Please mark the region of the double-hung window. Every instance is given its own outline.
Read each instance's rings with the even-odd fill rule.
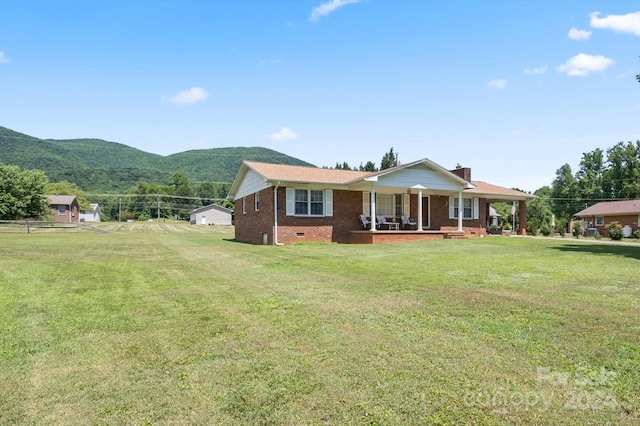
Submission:
[[[287,215],[294,216],[333,216],[333,192],[329,190],[305,189],[291,188],[287,188]]]
[[[403,213],[403,194],[376,194],[376,215],[383,215],[386,217],[400,217]]]
[[[65,215],[67,210],[65,205],[58,205],[58,215]]]
[[[596,226],[604,226],[604,217],[600,216],[601,217],[596,217],[595,224],[596,222]]]
[[[449,214],[450,219],[458,219],[458,215],[460,214],[460,210],[462,210],[462,219],[478,219],[479,211],[479,203],[477,198],[463,198],[462,208],[460,208],[459,203],[459,197],[450,197],[449,200],[450,203]]]
[[[464,198],[463,201],[463,219],[471,219],[472,217],[472,199],[470,198]]]
[[[295,215],[323,215],[324,210],[323,207],[323,191],[321,190],[295,189]]]
[[[254,209],[255,211],[259,211],[259,192],[256,192],[254,195]]]

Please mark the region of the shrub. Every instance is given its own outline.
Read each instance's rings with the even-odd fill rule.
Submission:
[[[601,239],[602,237],[602,236],[596,229],[594,236],[595,239]]]
[[[618,221],[613,221],[607,225],[608,231],[609,231],[609,235],[612,240],[621,240],[623,236],[623,234],[622,227]]]
[[[582,235],[583,229],[583,225],[581,220],[575,220],[577,221],[573,221],[573,225],[572,227],[573,229],[571,234],[577,238],[579,238],[580,235]]]
[[[540,230],[540,233],[544,236],[550,236],[553,232],[553,231],[549,226],[545,225],[543,225]]]
[[[636,239],[640,239],[640,229],[636,230],[633,234],[633,237]]]
[[[504,224],[502,228],[504,230],[511,230],[511,225],[508,222],[504,223]]]

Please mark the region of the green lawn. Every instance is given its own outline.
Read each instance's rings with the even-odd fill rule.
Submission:
[[[531,424],[638,424],[640,420],[640,246],[555,238],[537,239],[503,237],[381,245],[306,244],[277,247],[234,243],[232,229],[165,223],[159,224],[104,224],[113,234],[66,230],[0,233],[0,424]]]

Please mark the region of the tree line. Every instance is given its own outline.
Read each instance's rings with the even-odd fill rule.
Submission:
[[[630,142],[621,142],[606,150],[599,148],[583,154],[578,170],[574,174],[567,162],[556,171],[556,175],[551,185],[540,188],[533,193],[538,197],[527,201],[527,223],[530,233],[535,234],[539,232],[566,232],[567,225],[576,213],[591,205],[601,201],[640,199],[640,141]],[[335,169],[369,171],[373,172],[396,166],[398,162],[398,153],[391,148],[382,158],[380,169],[376,168],[375,163],[369,161],[364,165],[351,168],[347,162],[336,163]],[[518,213],[512,214],[512,203],[492,203],[501,219],[501,224],[518,224]]]
[[[39,170],[22,170],[17,166],[0,164],[0,220],[7,220],[39,217],[48,213],[47,201],[41,194],[77,195],[81,210],[86,210],[91,202],[100,203],[104,220],[143,220],[153,218],[175,218],[188,219],[190,210],[213,203],[233,209],[233,203],[226,199],[230,184],[210,182],[194,183],[181,171],[174,172],[168,185],[140,182],[124,194],[88,194],[75,184],[64,181],[50,183],[45,173]],[[590,152],[583,153],[578,170],[574,174],[568,162],[559,168],[551,185],[542,187],[533,193],[538,197],[527,202],[527,221],[530,233],[554,229],[562,233],[575,213],[600,201],[634,199],[640,199],[640,140],[635,142],[621,142],[606,150],[598,148]],[[383,170],[398,165],[398,153],[392,148],[382,156],[379,169],[370,161],[353,169],[345,162],[336,164],[336,169],[371,171]],[[493,203],[505,223],[517,222],[518,216],[511,215],[511,205],[507,203]]]
[[[359,171],[375,172],[380,170],[384,170],[398,165],[398,153],[394,151],[392,146],[389,151],[384,154],[381,160],[379,170],[376,166],[374,162],[368,161],[363,165],[362,161],[358,167],[352,167],[345,161],[341,163],[337,162],[334,169],[350,170]]]
[[[0,220],[13,220],[46,217],[49,213],[48,201],[44,194],[57,195],[75,195],[78,199],[81,211],[87,211],[92,203],[99,203],[103,220],[125,220],[129,219],[144,220],[151,218],[171,218],[188,219],[190,210],[214,203],[232,208],[233,204],[226,198],[230,184],[209,182],[194,184],[183,172],[174,172],[168,185],[140,182],[125,194],[89,194],[81,189],[77,184],[66,181],[51,182],[43,171],[35,169],[22,170],[19,166],[0,164]]]

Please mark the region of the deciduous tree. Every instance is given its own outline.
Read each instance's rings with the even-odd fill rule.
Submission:
[[[49,209],[47,200],[43,195],[48,179],[44,172],[37,170],[21,170],[18,166],[8,165],[0,163],[0,219],[5,220],[13,220],[27,218],[37,218],[47,213]]]
[[[610,197],[623,199],[630,198],[640,198],[640,139],[635,144],[631,142],[624,143],[620,142],[607,151],[607,170],[605,174],[605,180],[610,193]]]
[[[561,225],[567,222],[577,210],[580,204],[578,197],[578,187],[569,164],[564,164],[561,168],[556,171],[556,177],[552,184],[552,198],[553,196],[552,210],[555,214],[557,219],[556,224]]]
[[[575,178],[578,183],[580,191],[580,202],[589,202],[589,200],[599,200],[605,198],[604,177],[605,170],[604,161],[604,154],[602,150],[598,148],[591,152],[583,154],[579,169],[576,173]]]

